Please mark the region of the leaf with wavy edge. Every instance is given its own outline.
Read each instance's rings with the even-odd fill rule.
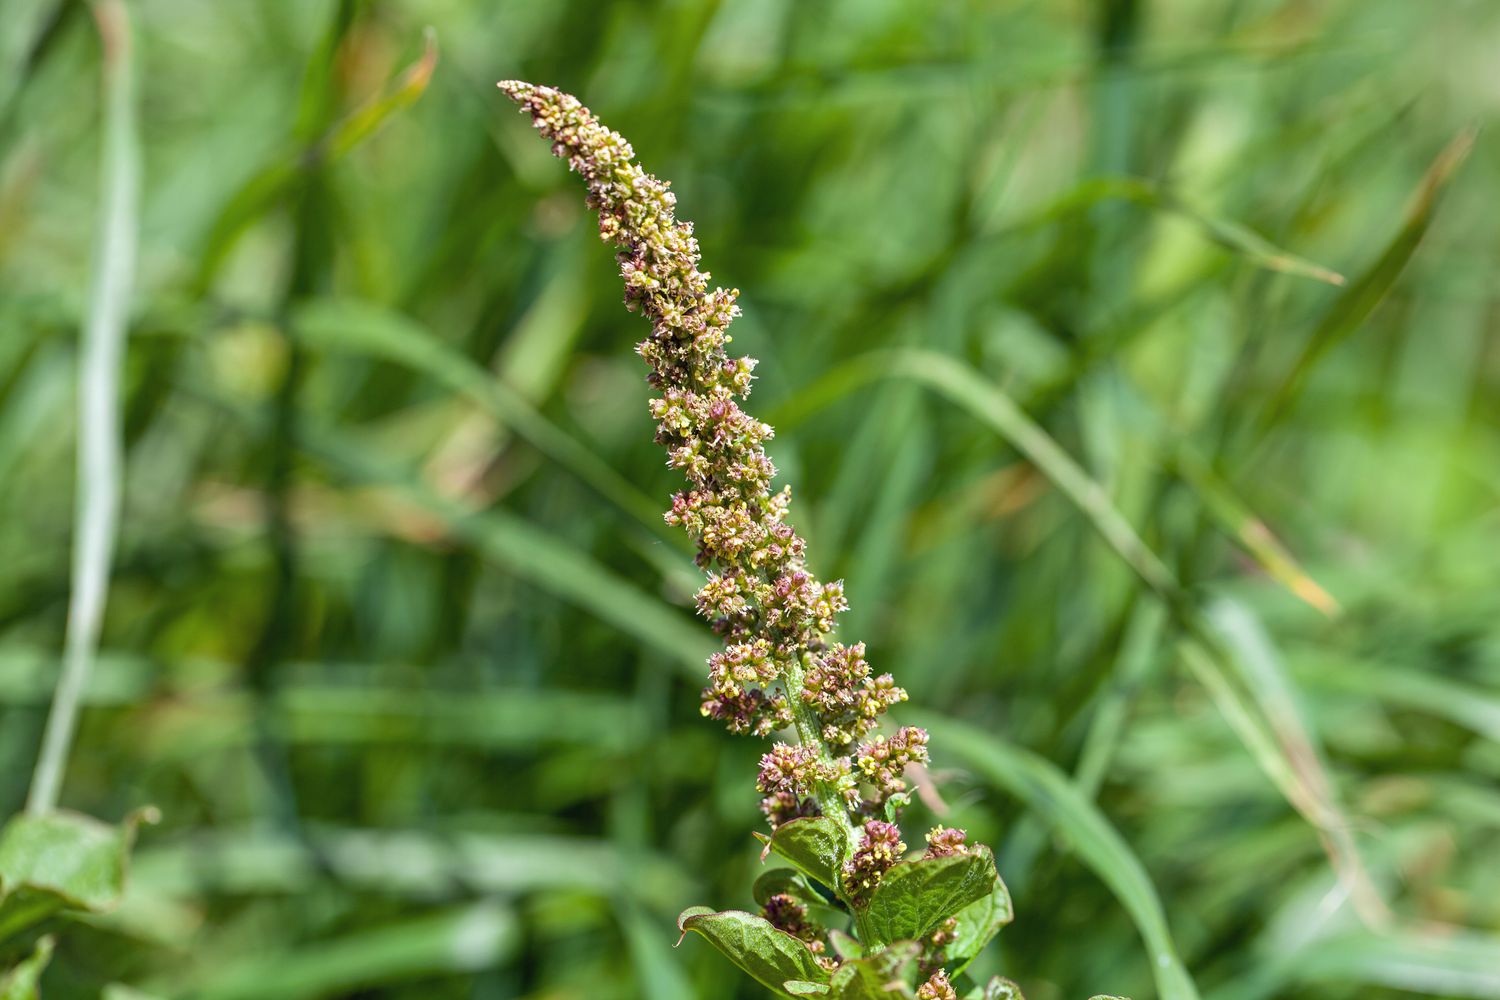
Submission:
[[[678,925],[684,936],[690,931],[699,933],[742,970],[762,984],[783,995],[796,995],[785,985],[792,982],[825,984],[829,983],[829,973],[820,965],[805,942],[776,928],[762,917],[738,910],[718,911],[702,906],[688,908],[679,916]]]
[[[899,863],[884,874],[863,916],[863,924],[881,942],[921,939],[950,917],[993,892],[997,879],[993,856],[987,848],[980,847],[967,854]]]
[[[139,822],[156,822],[155,810],[141,810],[115,826],[78,813],[59,811],[39,815],[25,814],[15,817],[0,830],[0,941],[63,910],[102,913],[116,906],[124,888],[128,855]]]
[[[945,949],[949,974],[954,977],[964,970],[1001,928],[1012,921],[1014,914],[1011,899],[1003,881],[997,875],[992,892],[960,910],[957,915],[958,923],[955,939]]]
[[[861,959],[847,961],[832,975],[830,1000],[895,1000],[911,996],[910,988],[915,976],[914,962],[922,948],[914,941],[899,941],[882,951]]]
[[[790,862],[800,871],[824,885],[834,889],[838,888],[838,875],[848,851],[847,835],[843,826],[829,817],[804,817],[784,823],[769,837],[758,832],[754,835],[766,846],[766,852],[775,852]]]

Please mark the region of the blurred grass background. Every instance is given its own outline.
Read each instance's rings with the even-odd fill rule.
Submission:
[[[123,396],[124,506],[101,648],[63,792],[64,805],[111,819],[151,802],[165,821],[142,835],[126,905],[63,938],[44,993],[190,997],[750,998],[759,992],[701,942],[673,951],[675,912],[691,903],[745,908],[758,866],[753,768],[762,747],[698,718],[696,681],[711,638],[688,611],[697,571],[657,513],[677,482],[653,444],[635,341],[643,336],[571,178],[492,85],[515,76],[575,91],[675,188],[717,280],[744,289],[735,347],[762,360],[752,409],[779,428],[773,449],[818,573],[848,580],[845,631],[906,686],[937,741],[933,775],[953,821],[996,848],[1019,915],[975,968],[1017,978],[1033,1000],[1158,992],[1162,966],[1180,960],[1204,998],[1500,996],[1500,345],[1496,339],[1500,147],[1482,130],[1500,105],[1500,3],[1408,0],[638,0],[133,0],[144,195]],[[4,0],[0,49],[0,815],[22,807],[59,663],[68,594],[78,349],[97,245],[101,43],[86,3]]]

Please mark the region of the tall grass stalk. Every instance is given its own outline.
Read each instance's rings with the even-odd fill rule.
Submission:
[[[101,0],[94,9],[103,49],[103,137],[100,214],[93,287],[83,337],[78,386],[77,484],[72,577],[63,668],[49,713],[27,803],[30,813],[45,813],[55,809],[77,720],[79,703],[94,660],[102,624],[116,534],[121,488],[120,375],[136,261],[141,164],[129,13],[122,0]]]

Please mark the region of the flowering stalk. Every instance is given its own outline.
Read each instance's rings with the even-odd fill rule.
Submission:
[[[751,390],[755,360],[727,354],[738,291],[710,285],[690,223],[676,220],[670,186],[641,169],[627,140],[602,125],[576,98],[551,88],[510,80],[498,86],[529,115],[556,155],[584,178],[602,239],[617,246],[627,308],[645,315],[652,329],[636,350],[648,365],[657,440],[686,481],[664,518],[684,528],[697,544],[697,564],[709,574],[695,602],[726,645],[709,659],[701,711],[736,732],[768,737],[791,730],[797,741],[777,741],[762,758],[756,784],[773,834],[769,842],[814,880],[828,886],[851,913],[865,951],[887,950],[898,937],[910,937],[930,974],[921,997],[954,997],[939,962],[957,919],[945,912],[918,926],[888,922],[879,901],[881,886],[906,853],[896,819],[907,798],[905,768],[927,760],[927,732],[915,726],[875,735],[882,714],[908,696],[888,674],[874,675],[861,644],[834,641],[837,616],[848,607],[842,581],[821,582],[806,568],[804,540],[787,524],[790,488],[772,489],[775,468],[764,449],[774,430],[739,407]],[[767,898],[762,922],[795,939],[817,958],[811,974],[802,969],[803,952],[791,952],[792,971],[820,985],[840,964],[796,896],[781,891]],[[930,836],[925,862],[977,882],[976,900],[1001,891],[987,851],[967,848],[962,831],[938,828]],[[808,850],[781,842],[832,836],[831,858],[814,863]]]

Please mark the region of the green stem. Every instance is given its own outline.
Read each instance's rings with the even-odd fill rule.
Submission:
[[[815,750],[821,764],[832,766],[836,758],[821,736],[822,727],[814,712],[801,697],[804,679],[801,663],[794,663],[787,666],[784,683],[785,693],[801,744]],[[858,839],[858,829],[839,791],[820,781],[814,791],[814,797],[824,815],[839,820],[846,831],[851,849]]]
[[[822,737],[822,728],[814,712],[801,697],[804,677],[801,663],[792,663],[787,668],[784,680],[785,692],[801,744],[816,751],[820,763],[831,766],[836,758]],[[823,815],[840,821],[846,833],[846,853],[840,860],[840,869],[859,842],[860,830],[839,792],[822,781],[813,791]],[[865,921],[863,913],[843,894],[841,886],[832,886],[852,913],[858,938],[869,949],[876,949],[885,944],[873,936]]]

